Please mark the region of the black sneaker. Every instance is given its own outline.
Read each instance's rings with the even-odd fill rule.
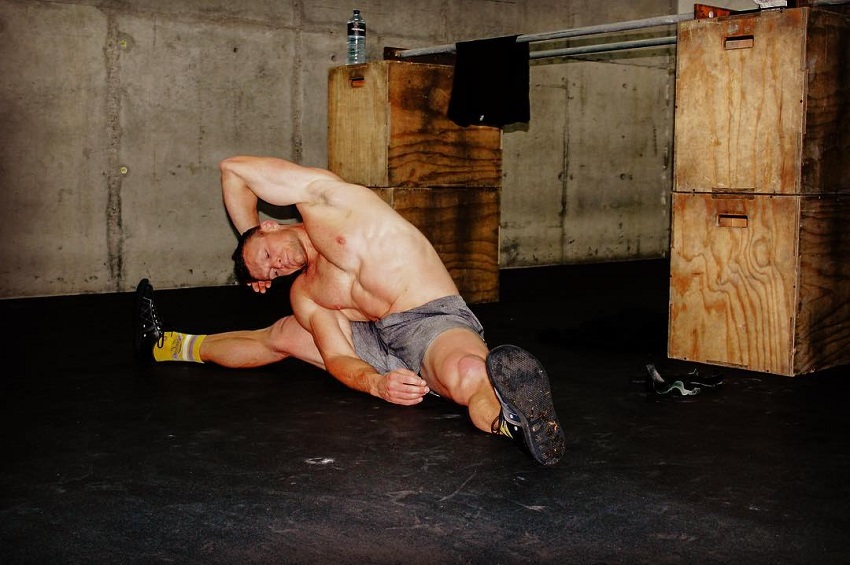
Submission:
[[[155,344],[163,339],[163,331],[153,299],[153,287],[146,278],[140,281],[137,287],[135,297],[134,332],[134,349],[135,357],[139,362],[153,363],[153,348]]]
[[[536,358],[526,351],[514,345],[502,345],[490,351],[486,360],[487,371],[497,397],[502,407],[502,412],[493,424],[493,431],[513,438],[539,463],[546,465],[555,465],[565,453],[565,438],[552,402],[550,384],[545,370]]]

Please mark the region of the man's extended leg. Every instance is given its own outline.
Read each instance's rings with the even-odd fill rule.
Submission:
[[[233,368],[250,368],[271,364],[292,356],[324,369],[324,364],[310,334],[291,316],[284,317],[268,328],[258,330],[238,331],[207,335],[196,335],[164,330],[153,297],[153,289],[147,278],[139,282],[136,293],[135,338],[136,357],[142,361],[181,361],[210,362]]]
[[[294,357],[324,369],[324,363],[310,334],[300,326],[293,316],[287,316],[268,328],[250,331],[238,331],[208,335],[201,345],[200,352],[201,360],[232,368],[247,368],[263,366],[279,361],[287,357]]]

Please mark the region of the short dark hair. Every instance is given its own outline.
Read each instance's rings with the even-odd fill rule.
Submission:
[[[251,228],[242,233],[239,237],[237,246],[232,255],[234,263],[234,269],[237,280],[240,284],[247,284],[258,280],[251,275],[244,259],[244,248],[246,244],[253,236],[261,234],[259,225]]]

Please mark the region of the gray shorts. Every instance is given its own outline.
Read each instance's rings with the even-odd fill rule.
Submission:
[[[357,355],[376,369],[379,373],[384,374],[394,369],[407,368],[418,374],[426,351],[436,337],[445,331],[456,328],[468,328],[483,338],[483,328],[480,322],[460,296],[455,295],[436,299],[421,306],[407,311],[391,314],[376,322],[351,322],[352,338]]]

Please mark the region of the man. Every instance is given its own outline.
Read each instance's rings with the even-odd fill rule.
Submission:
[[[289,292],[293,313],[265,329],[200,336],[163,331],[152,297],[153,289],[145,278],[137,289],[137,355],[157,360],[206,361],[229,367],[257,367],[293,357],[318,366],[349,387],[400,405],[416,405],[430,392],[467,407],[472,423],[483,431],[505,435],[518,441],[537,461],[547,466],[558,462],[564,452],[564,436],[553,407],[547,374],[534,357],[516,346],[502,346],[488,352],[481,324],[465,304],[444,265],[426,237],[368,188],[347,183],[329,171],[304,167],[275,158],[233,157],[220,163],[224,205],[234,226],[241,235],[234,257],[238,278],[263,293],[275,278],[298,273]],[[272,205],[296,205],[303,222],[284,226],[274,221],[259,221],[257,206],[260,199]]]

